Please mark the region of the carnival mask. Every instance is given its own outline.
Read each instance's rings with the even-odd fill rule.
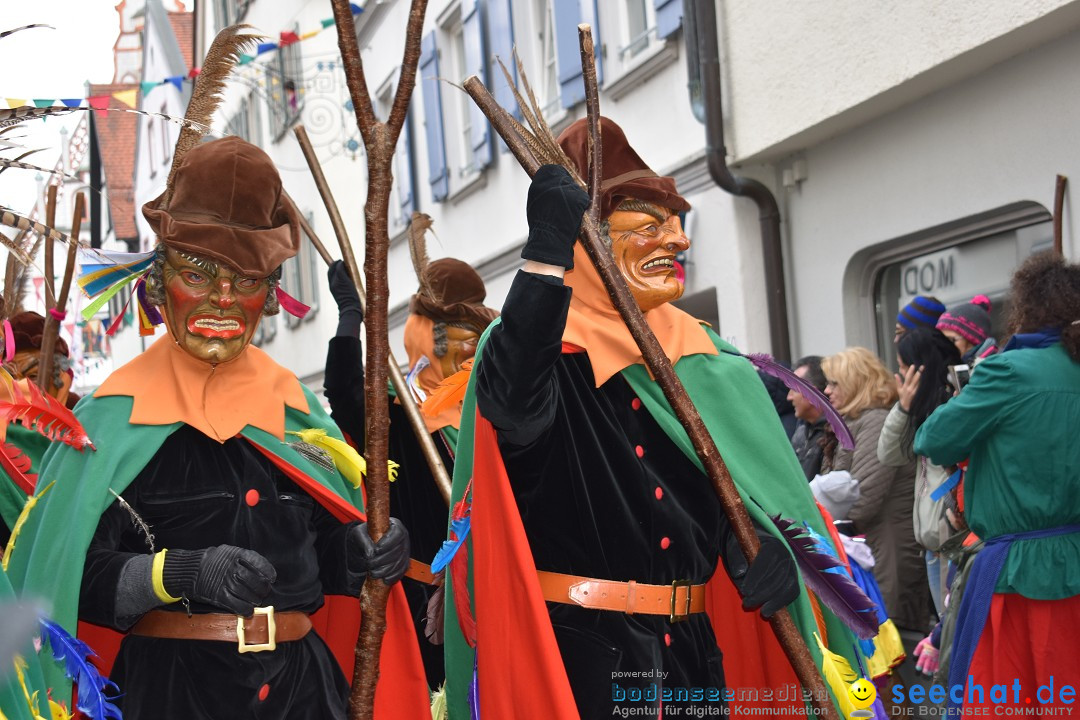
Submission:
[[[240,275],[231,269],[210,260],[167,249],[163,275],[166,301],[163,315],[170,332],[180,347],[197,359],[213,364],[229,361],[239,356],[251,340],[263,312],[269,287],[268,278],[253,278]]]
[[[479,334],[472,329],[459,327],[447,324],[445,325],[446,351],[438,360],[444,377],[449,377],[462,369],[463,364],[475,355],[479,338]]]
[[[670,214],[663,218],[635,210],[614,210],[608,219],[614,259],[643,313],[683,296],[684,286],[676,277],[675,255],[689,248],[690,242],[683,232],[678,214]]]
[[[33,348],[16,352],[10,363],[12,374],[16,379],[27,379],[36,385],[39,372],[40,350]],[[72,374],[54,365],[54,382],[47,385],[45,392],[63,404],[67,402],[73,380]],[[65,355],[57,354],[54,359],[54,363],[59,363],[61,359],[67,360]]]

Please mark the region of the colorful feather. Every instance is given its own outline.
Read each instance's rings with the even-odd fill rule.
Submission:
[[[14,665],[16,676],[24,695],[25,700],[32,716],[33,720],[46,720],[40,713],[40,707],[38,695],[38,690],[31,694],[27,685],[25,676],[25,672],[28,667],[26,660],[18,654],[14,659]]]
[[[473,359],[471,358],[462,364],[461,369],[452,375],[443,379],[430,395],[425,399],[420,408],[422,413],[427,417],[434,418],[444,411],[449,408],[458,408],[464,399],[473,366]]]
[[[322,449],[330,456],[336,468],[354,488],[359,488],[367,471],[366,461],[354,448],[344,441],[328,435],[324,429],[318,428],[309,428],[298,431],[289,431],[288,434],[297,436],[304,442]]]
[[[62,115],[77,111],[82,108],[54,107],[46,107],[40,108],[33,106],[21,106],[16,108],[0,109],[0,128],[10,127],[26,121],[54,116]]]
[[[33,150],[15,159],[0,158],[0,174],[9,168],[18,169],[31,170],[45,174],[62,176],[69,179],[78,180],[78,176],[70,174],[57,170],[50,170],[42,167],[27,163],[21,162],[21,158],[40,150]]]
[[[793,552],[806,585],[858,638],[869,639],[878,633],[878,620],[876,606],[847,574],[838,558],[833,555],[827,545],[815,539],[808,527],[778,516],[772,518]]]
[[[445,584],[445,571],[437,573],[435,582],[437,586],[428,601],[426,609],[424,632],[426,639],[433,644],[442,645],[444,641]]]
[[[51,482],[37,494],[29,496],[14,525],[11,530],[11,534],[3,554],[2,561],[0,561],[0,568],[6,571],[18,537],[28,517],[41,498],[51,489],[55,482]]]
[[[470,708],[470,720],[480,720],[480,703],[478,681],[478,667],[476,654],[474,651],[474,671],[469,685],[468,694],[468,700]]]
[[[36,474],[31,473],[32,461],[20,448],[9,442],[4,442],[0,447],[0,466],[22,491],[29,495],[33,493],[37,478]]]
[[[155,544],[154,542],[155,538],[151,531],[150,526],[124,498],[109,487],[109,492],[113,495],[120,507],[127,512],[134,526],[140,529],[149,548],[150,554],[156,554]]]
[[[814,632],[814,636],[822,655],[822,675],[835,698],[842,717],[850,717],[855,708],[851,703],[849,693],[849,686],[856,681],[859,676],[851,667],[849,662],[842,656],[832,652],[822,641],[818,634]]]
[[[469,515],[452,521],[450,531],[451,539],[444,541],[431,564],[431,572],[437,573],[443,570],[450,562],[461,547],[469,533],[471,528],[471,520]]]
[[[448,708],[447,703],[445,682],[433,693],[431,703],[431,714],[432,720],[447,720],[448,714]]]
[[[790,389],[800,394],[826,417],[841,446],[849,450],[854,449],[854,440],[842,418],[832,405],[828,397],[814,386],[774,360],[770,355],[763,353],[742,354],[725,351],[729,354],[741,355],[747,358],[761,371],[780,380]]]
[[[2,209],[0,213],[0,224],[23,231],[34,231],[49,239],[65,243],[71,242],[69,237],[53,228],[25,217],[7,209]],[[31,260],[22,248],[11,244],[5,239],[4,244],[15,253],[20,262],[24,264],[29,264]]]
[[[82,425],[70,410],[54,398],[44,393],[33,383],[26,380],[15,381],[12,387],[11,398],[0,400],[0,418],[12,422],[18,422],[28,429],[32,429],[54,442],[61,442],[81,451],[88,447],[92,450],[96,450]]]
[[[116,685],[104,677],[89,660],[97,655],[86,643],[71,635],[57,623],[41,618],[40,622],[44,635],[52,649],[53,658],[64,664],[65,675],[78,685],[78,710],[93,720],[122,720],[121,712],[115,705],[116,695],[108,696],[108,692],[118,693],[119,689]]]

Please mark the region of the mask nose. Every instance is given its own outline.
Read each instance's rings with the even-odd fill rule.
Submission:
[[[211,298],[211,303],[217,307],[223,309],[231,308],[235,303],[235,297],[233,293],[233,288],[231,280],[223,278],[218,280],[217,284],[216,291]]]

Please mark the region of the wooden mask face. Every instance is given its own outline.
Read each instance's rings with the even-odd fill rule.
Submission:
[[[608,218],[613,256],[641,310],[645,312],[677,299],[683,294],[684,286],[677,278],[674,262],[676,254],[689,248],[690,242],[683,232],[679,216],[675,214],[659,217],[649,213],[632,210],[614,210]]]

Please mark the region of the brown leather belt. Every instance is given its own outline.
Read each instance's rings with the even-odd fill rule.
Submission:
[[[587,608],[608,610],[634,614],[668,615],[671,622],[684,621],[689,615],[705,612],[705,585],[692,585],[687,581],[675,581],[668,585],[657,585],[629,582],[610,581],[543,571],[537,571],[543,595],[547,601],[578,605]]]
[[[410,558],[410,562],[405,574],[405,576],[417,581],[430,585],[436,586],[442,584],[441,578],[438,578],[432,573],[430,565],[421,562]]]
[[[287,642],[299,640],[306,636],[313,626],[307,613],[295,611],[275,613],[273,605],[256,609],[252,617],[215,613],[196,614],[189,616],[185,613],[159,610],[150,611],[142,617],[129,633],[136,635],[159,638],[235,642],[240,653],[274,650],[278,642]]]

